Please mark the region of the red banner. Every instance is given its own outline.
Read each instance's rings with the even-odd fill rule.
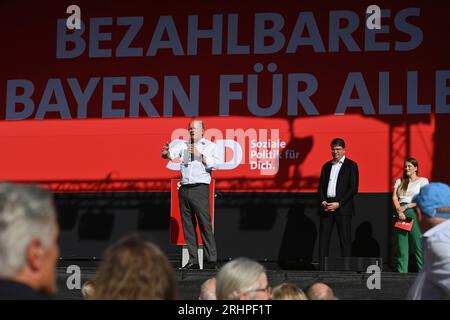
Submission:
[[[101,1],[6,3],[0,4],[0,17],[5,27],[0,29],[3,44],[0,65],[0,138],[2,149],[0,180],[37,182],[59,192],[148,191],[170,191],[170,178],[178,177],[177,165],[161,158],[161,147],[165,142],[187,137],[188,121],[200,117],[206,124],[206,137],[217,143],[223,161],[214,175],[218,191],[314,192],[317,188],[321,165],[330,158],[329,142],[337,136],[347,142],[347,156],[360,165],[360,192],[389,192],[395,179],[402,175],[403,160],[410,155],[419,160],[419,175],[449,183],[450,175],[447,162],[450,106],[450,45],[447,39],[450,8],[446,3],[378,1],[375,7],[365,1],[318,2],[278,1],[192,1],[155,3],[142,1],[110,2]]]

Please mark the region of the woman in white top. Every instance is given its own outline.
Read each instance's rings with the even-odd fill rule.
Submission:
[[[412,246],[411,251],[415,258],[417,272],[422,270],[422,255],[420,239],[421,237],[421,232],[417,221],[416,204],[412,202],[412,198],[419,193],[422,187],[429,183],[428,179],[418,176],[418,161],[413,158],[408,158],[404,163],[404,171],[402,179],[397,179],[394,186],[393,197],[393,203],[399,219],[401,220],[410,219],[414,220],[411,231],[395,228],[396,240],[398,248],[397,263],[397,272],[408,272],[409,256],[409,243],[410,241]]]

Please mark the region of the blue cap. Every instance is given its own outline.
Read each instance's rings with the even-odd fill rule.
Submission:
[[[450,219],[450,188],[447,184],[441,183],[430,183],[420,189],[420,193],[413,197],[412,202],[415,202],[420,209],[421,209],[422,213],[430,217],[434,217]]]

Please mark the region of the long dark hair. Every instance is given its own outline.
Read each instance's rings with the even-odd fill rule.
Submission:
[[[406,174],[406,170],[404,168],[402,180],[401,182],[400,189],[401,190],[405,193],[407,189],[409,184],[409,178]],[[408,162],[412,164],[413,166],[417,168],[416,175],[418,175],[418,162],[415,158],[409,157],[411,158],[407,158],[404,163]]]

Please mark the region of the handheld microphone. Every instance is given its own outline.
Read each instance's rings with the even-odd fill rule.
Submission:
[[[194,161],[194,151],[192,148],[191,153],[191,162]],[[191,135],[191,146],[193,149],[194,145],[194,139]]]

